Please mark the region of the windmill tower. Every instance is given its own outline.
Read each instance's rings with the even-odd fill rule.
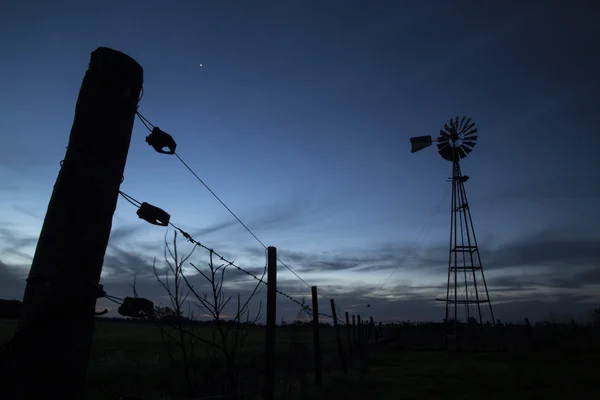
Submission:
[[[412,153],[419,151],[437,142],[438,151],[442,158],[452,163],[452,190],[450,236],[447,291],[444,299],[435,299],[445,302],[445,346],[447,347],[449,338],[454,347],[456,345],[457,331],[457,322],[478,322],[480,327],[489,320],[494,324],[494,318],[477,242],[464,184],[470,178],[461,172],[460,160],[470,154],[474,147],[478,138],[477,129],[471,119],[463,116],[450,120],[440,132],[440,136],[436,140],[429,136],[414,137],[410,139]]]

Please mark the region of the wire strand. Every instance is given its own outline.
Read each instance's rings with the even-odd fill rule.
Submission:
[[[136,111],[136,114],[145,127],[151,132],[152,132],[152,130],[155,126],[146,118],[138,111]],[[149,124],[150,126],[150,127],[148,126]]]
[[[235,264],[235,262],[228,260],[216,251],[196,240],[188,233],[178,226],[170,222],[169,225],[178,231],[191,243],[213,253],[216,257],[227,265],[235,268],[251,277],[262,284],[267,285],[267,282],[263,279]],[[312,312],[312,308],[295,299],[290,295],[276,288],[276,293],[283,296],[298,305],[304,310]],[[140,207],[136,203],[142,204],[140,202],[131,196],[121,191],[119,193],[128,200],[128,202],[138,208]],[[319,316],[333,319],[331,315],[323,313],[318,313]]]
[[[254,233],[222,200],[195,172],[179,155],[180,154],[175,153],[175,155],[179,160],[194,176],[229,212],[254,238],[261,246],[267,249],[267,247]],[[283,266],[308,287],[311,288],[311,285],[309,284],[302,278],[291,268],[279,258],[276,258]]]
[[[219,197],[192,169],[179,155],[180,154],[175,153],[175,155],[179,160],[196,178],[222,205],[226,208],[229,212],[248,232],[266,249],[267,247],[241,220]]]
[[[141,203],[136,200],[122,191],[119,191],[119,195],[120,193],[122,197],[131,204],[139,208],[141,205]]]

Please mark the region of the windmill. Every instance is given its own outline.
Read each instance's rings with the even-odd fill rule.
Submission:
[[[452,162],[452,185],[451,218],[447,292],[445,298],[436,300],[445,302],[445,347],[452,338],[452,344],[456,346],[457,328],[457,322],[461,320],[472,323],[476,320],[481,328],[486,321],[484,316],[488,310],[492,325],[494,322],[492,305],[490,300],[474,229],[464,184],[470,178],[461,172],[460,161],[472,152],[478,137],[478,131],[472,119],[464,116],[450,120],[440,132],[440,136],[436,140],[429,136],[411,137],[411,153],[422,150],[437,142],[438,151],[445,160]]]

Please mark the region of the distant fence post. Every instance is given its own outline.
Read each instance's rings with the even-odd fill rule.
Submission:
[[[274,393],[274,371],[276,344],[276,293],[277,283],[277,252],[275,247],[268,247],[267,266],[268,270],[267,291],[266,337],[266,346],[265,369],[263,396],[264,400],[272,400]]]
[[[528,318],[525,318],[526,327],[529,341],[531,347],[535,347],[535,342],[533,333],[533,329],[530,322]]]
[[[357,315],[357,331],[358,329],[357,335],[358,337],[357,338],[358,346],[361,350],[362,352],[363,340],[363,327],[361,321],[361,316],[359,315]]]
[[[353,353],[353,346],[352,342],[350,329],[351,329],[349,314],[349,312],[345,312],[346,326],[346,332],[347,338],[349,355]],[[353,366],[353,362],[352,357],[349,357],[351,366]]]
[[[500,347],[501,350],[505,350],[505,342],[504,337],[503,326],[500,320],[498,318],[496,326],[497,330],[498,343]]]
[[[317,289],[316,285],[311,287],[312,295],[313,325],[314,333],[314,352],[315,382],[317,386],[322,386],[322,358],[320,345],[319,322],[318,300]]]
[[[332,314],[336,336],[337,342],[340,361],[343,371],[347,376],[347,369],[344,357],[344,354],[342,344],[341,334],[339,328],[336,310],[335,307],[334,299],[330,299]]]
[[[378,335],[375,326],[374,320],[372,316],[370,318],[370,328],[371,332],[370,335],[373,342],[377,342],[378,340]]]
[[[352,333],[353,343],[353,347],[356,348],[358,343],[357,342],[356,320],[356,315],[352,315]]]

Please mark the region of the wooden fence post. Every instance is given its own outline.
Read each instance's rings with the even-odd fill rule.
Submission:
[[[357,340],[356,321],[356,315],[352,315],[352,329],[353,343],[353,347],[356,348],[358,343],[357,344]]]
[[[2,396],[16,400],[48,397],[78,399],[84,396],[87,368],[94,330],[96,301],[100,293],[98,286],[130,143],[135,116],[143,82],[143,68],[126,54],[102,46],[91,53],[89,67],[81,84],[67,150],[51,196],[27,280],[18,330],[10,344],[11,350],[2,363]]]
[[[340,361],[343,371],[347,376],[347,369],[344,357],[344,354],[342,344],[341,333],[339,328],[335,306],[334,299],[330,299],[332,314],[336,336],[337,342]]]
[[[374,341],[372,342],[377,342],[378,338],[378,336],[377,332],[375,328],[375,325],[373,317],[371,315],[370,320],[370,329],[371,333],[370,334],[370,338]]]
[[[312,308],[313,312],[314,346],[314,352],[315,382],[317,386],[322,386],[322,358],[320,344],[319,321],[318,301],[317,288],[316,286],[312,286],[311,290],[312,292]]]
[[[277,252],[275,247],[268,247],[268,254],[267,263],[268,267],[267,294],[266,334],[266,346],[265,369],[263,396],[264,400],[272,400],[274,395],[274,381],[276,345],[276,298],[277,294],[276,290],[277,286]]]
[[[530,343],[531,348],[535,347],[535,343],[532,325],[531,324],[528,318],[525,318],[526,327],[528,336]]]
[[[358,330],[357,334],[358,338],[357,337],[358,343],[358,347],[362,349],[363,343],[363,327],[361,321],[361,316],[359,315],[357,315],[357,330]]]
[[[500,320],[498,319],[497,318],[497,323],[496,325],[498,341],[499,345],[501,350],[505,350],[505,342],[504,335],[503,326]]]
[[[346,322],[346,331],[348,346],[349,353],[351,356],[354,351],[351,337],[351,331],[350,333],[351,328],[349,314],[349,312],[345,312]],[[351,366],[353,366],[353,357],[349,357]]]

